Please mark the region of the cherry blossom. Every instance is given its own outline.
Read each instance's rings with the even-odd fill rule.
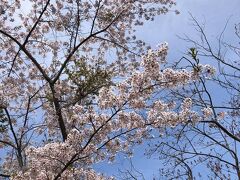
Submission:
[[[171,0],[144,0],[140,1],[130,0],[100,0],[96,1],[46,0],[12,1],[2,0],[0,4],[0,48],[0,70],[1,74],[0,85],[0,106],[9,127],[3,131],[0,137],[0,150],[7,152],[5,157],[1,160],[1,173],[12,179],[112,179],[92,170],[92,165],[103,160],[113,161],[119,151],[131,154],[131,146],[151,137],[150,128],[160,129],[167,126],[173,127],[180,123],[185,123],[190,120],[196,122],[201,117],[191,109],[191,98],[185,99],[181,105],[181,110],[177,110],[174,102],[164,102],[158,93],[164,90],[180,87],[197,80],[198,74],[195,69],[191,70],[176,70],[168,68],[164,69],[162,65],[167,62],[168,43],[160,44],[155,50],[146,46],[144,42],[136,38],[135,32],[137,27],[143,25],[147,21],[152,21],[158,15],[167,13],[174,8],[175,2]],[[215,73],[209,65],[199,65],[209,74]],[[29,7],[23,14],[26,2]],[[210,114],[204,110],[205,115]]]

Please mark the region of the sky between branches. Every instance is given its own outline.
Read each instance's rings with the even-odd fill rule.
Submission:
[[[234,41],[234,26],[236,23],[240,23],[240,0],[177,0],[177,4],[176,9],[180,11],[180,14],[170,13],[158,17],[152,22],[148,22],[138,30],[137,35],[139,38],[144,40],[152,46],[153,48],[160,43],[166,41],[169,45],[168,61],[178,60],[183,54],[187,52],[189,45],[177,36],[184,37],[185,34],[189,36],[197,39],[199,38],[197,33],[193,26],[190,14],[200,22],[200,23],[205,25],[205,32],[208,34],[211,41],[216,43],[216,38],[223,30],[228,21],[227,28],[224,34],[224,39],[229,42]],[[152,179],[154,175],[158,176],[158,170],[161,166],[161,162],[156,159],[147,160],[143,155],[145,146],[143,145],[135,148],[135,154],[132,160],[136,169],[143,173],[146,179]],[[128,160],[124,159],[124,157],[120,155],[116,162],[112,164],[102,163],[95,166],[95,168],[99,171],[110,175],[118,173],[118,168],[127,169],[129,164]],[[217,97],[220,94],[216,94]]]

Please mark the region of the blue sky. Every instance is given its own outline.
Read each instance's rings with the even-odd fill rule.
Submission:
[[[192,36],[196,36],[196,32],[193,27],[189,13],[190,13],[201,22],[204,23],[205,21],[206,30],[209,35],[213,37],[219,34],[223,30],[224,26],[230,17],[229,30],[234,30],[232,25],[239,22],[240,12],[239,8],[240,6],[240,0],[178,0],[177,3],[176,9],[180,11],[180,15],[176,15],[173,13],[168,13],[167,15],[163,15],[159,17],[153,22],[147,23],[143,28],[139,29],[139,37],[143,38],[147,42],[153,46],[153,47],[161,42],[166,41],[170,44],[170,56],[174,53],[184,51],[182,50],[186,49],[181,46],[186,44],[178,38],[177,39],[177,35],[182,36],[185,34]],[[226,32],[226,38],[232,38],[228,36],[233,34]]]
[[[184,34],[197,39],[197,33],[192,24],[190,13],[201,23],[205,23],[205,30],[209,37],[212,41],[216,40],[217,35],[219,35],[223,29],[228,20],[229,20],[228,26],[225,32],[224,39],[230,42],[235,40],[233,35],[234,29],[234,24],[240,23],[240,0],[178,0],[177,3],[176,9],[180,11],[180,15],[175,15],[175,13],[168,13],[167,15],[163,15],[155,19],[155,21],[146,23],[142,28],[137,31],[138,38],[145,40],[148,44],[154,47],[160,43],[165,41],[169,43],[169,54],[168,58],[170,62],[171,61],[178,60],[187,50],[190,45],[185,42],[177,37],[178,36],[184,37]],[[143,146],[136,147],[134,157],[132,160],[135,167],[144,174],[146,179],[152,179],[153,174],[158,175],[158,168],[161,167],[161,162],[155,159],[146,159],[143,155],[145,146],[141,145]],[[127,169],[128,161],[121,156],[112,164],[102,163],[95,167],[98,171],[103,172],[109,174],[116,174],[119,168],[123,168]]]
[[[188,45],[187,43],[179,39],[177,36],[183,36],[186,34],[196,39],[197,34],[192,25],[191,19],[189,13],[196,17],[199,22],[205,22],[206,29],[206,33],[214,40],[218,34],[222,31],[228,19],[230,18],[227,30],[225,34],[225,39],[229,41],[233,40],[232,34],[234,30],[233,25],[236,23],[240,23],[240,0],[177,0],[177,4],[176,9],[180,11],[179,15],[170,12],[166,15],[163,15],[155,19],[155,21],[146,23],[144,26],[137,31],[138,38],[145,40],[148,44],[154,47],[160,43],[165,41],[169,43],[169,54],[168,59],[171,61],[178,60],[187,49]],[[134,156],[132,160],[134,165],[136,169],[143,173],[146,179],[152,179],[153,174],[158,175],[158,170],[161,166],[161,162],[156,159],[147,159],[143,156],[145,147],[144,145],[135,147]],[[119,168],[124,170],[128,169],[129,161],[124,158],[121,154],[114,163],[110,164],[105,162],[94,166],[97,171],[105,173],[109,175],[113,174],[117,174]]]

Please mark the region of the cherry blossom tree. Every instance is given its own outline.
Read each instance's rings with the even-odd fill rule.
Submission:
[[[240,179],[239,156],[240,141],[239,137],[240,125],[239,127],[240,113],[240,93],[239,89],[240,67],[240,56],[239,39],[240,27],[238,23],[230,30],[234,31],[232,40],[228,40],[224,39],[224,34],[227,28],[228,22],[222,32],[216,39],[212,40],[205,30],[203,25],[193,17],[192,18],[195,27],[200,36],[198,40],[187,36],[182,39],[191,44],[192,48],[190,48],[188,53],[179,61],[172,66],[176,69],[181,69],[194,68],[198,73],[202,68],[201,62],[208,62],[215,66],[216,70],[209,69],[204,73],[199,75],[199,81],[193,81],[187,86],[172,90],[166,99],[172,100],[176,102],[186,98],[191,98],[192,102],[192,108],[198,112],[203,110],[204,115],[202,120],[195,123],[190,120],[184,124],[179,124],[175,129],[166,128],[162,137],[158,138],[157,143],[149,149],[147,154],[152,156],[157,154],[164,163],[165,166],[162,166],[160,173],[163,177],[170,179]]]
[[[161,44],[155,49],[150,49],[143,41],[136,38],[135,31],[147,21],[152,21],[157,16],[173,10],[175,2],[171,0],[97,0],[93,1],[77,0],[29,0],[24,1],[14,0],[1,0],[0,5],[0,69],[1,73],[0,86],[0,143],[1,157],[0,176],[12,179],[40,179],[112,179],[92,170],[92,164],[105,160],[113,161],[118,151],[122,151],[131,154],[131,146],[151,137],[151,129],[160,129],[167,126],[175,126],[180,123],[185,124],[190,118],[193,123],[199,121],[203,115],[191,110],[192,101],[189,97],[182,101],[180,110],[176,112],[174,103],[161,100],[160,92],[186,85],[192,81],[198,81],[199,74],[195,69],[185,70],[174,70],[170,68],[163,69],[161,65],[166,59],[168,47],[166,43]],[[211,67],[203,65],[200,71],[209,71]]]

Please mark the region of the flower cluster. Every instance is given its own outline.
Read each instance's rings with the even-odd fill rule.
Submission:
[[[172,0],[153,0],[131,1],[117,0],[87,1],[57,0],[28,0],[31,7],[26,13],[21,0],[12,1],[2,0],[0,4],[0,70],[1,74],[0,85],[0,108],[4,110],[4,116],[7,120],[9,128],[0,138],[0,143],[5,145],[7,152],[3,164],[0,168],[14,179],[53,179],[57,177],[61,179],[105,179],[105,177],[92,170],[92,164],[108,159],[112,161],[120,150],[131,154],[131,144],[142,143],[145,138],[152,137],[148,127],[160,128],[167,126],[175,126],[179,123],[185,123],[190,119],[197,122],[196,114],[191,109],[191,100],[186,98],[178,111],[174,103],[162,102],[160,92],[169,88],[176,88],[196,79],[194,71],[162,69],[161,64],[166,63],[168,46],[166,42],[160,45],[157,50],[148,49],[143,41],[138,40],[134,34],[136,26],[143,25],[145,21],[153,20],[155,16],[166,13],[176,3]],[[140,62],[135,54],[141,54],[146,51]],[[207,72],[212,73],[213,71],[210,66],[204,66]],[[89,29],[84,25],[90,25]]]
[[[110,177],[105,177],[100,174],[96,173],[93,169],[88,168],[88,165],[93,163],[91,157],[91,153],[93,153],[89,148],[84,151],[77,152],[75,148],[71,145],[71,141],[73,141],[73,138],[76,138],[76,132],[73,131],[69,133],[68,137],[68,141],[61,143],[49,143],[42,147],[37,148],[31,147],[27,148],[26,154],[28,157],[28,170],[18,172],[18,174],[14,175],[11,179],[15,180],[19,180],[32,179],[33,176],[35,179],[40,180],[55,179],[59,173],[59,179],[90,179],[88,180],[95,179],[99,180],[108,179],[113,179]],[[62,169],[68,165],[66,164],[73,162],[78,160],[76,159],[81,159],[81,163],[78,163],[77,166],[72,166],[68,167],[65,171],[61,173]],[[76,141],[80,139],[75,139],[74,142],[77,143]]]
[[[212,108],[208,107],[202,109],[203,115],[206,119],[207,118],[211,117],[213,113]]]

